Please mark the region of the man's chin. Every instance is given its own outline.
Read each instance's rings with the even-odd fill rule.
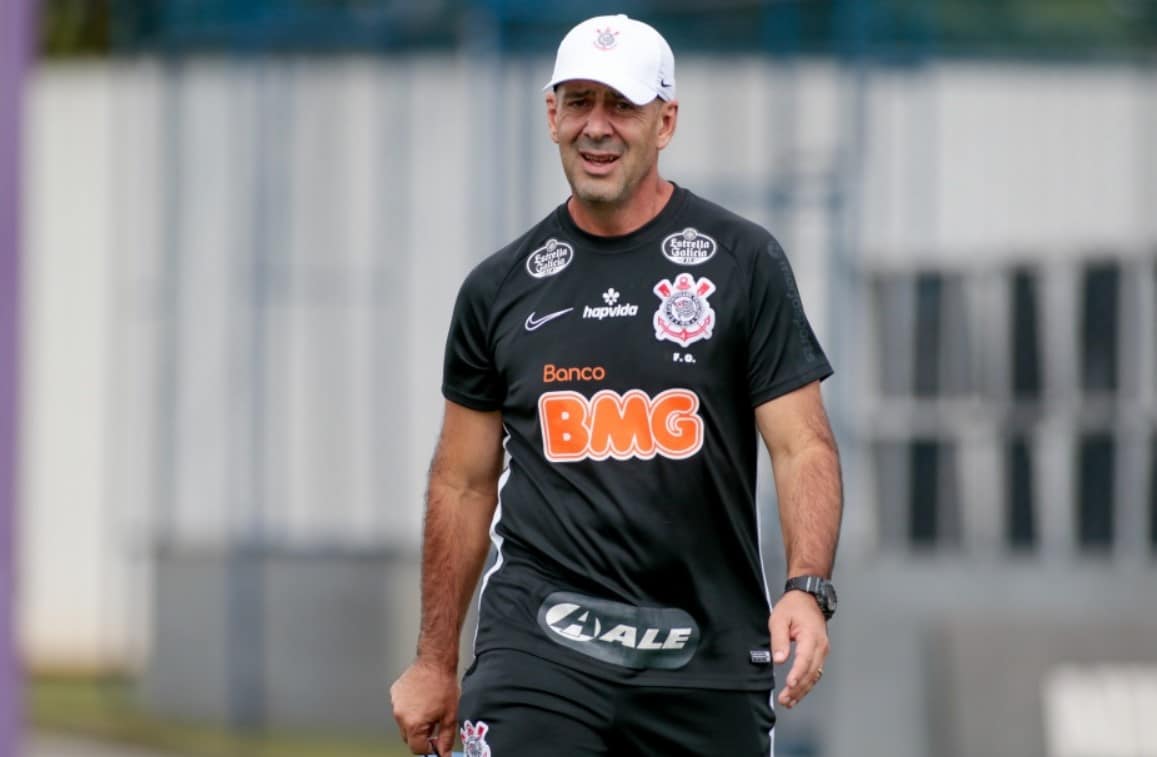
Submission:
[[[573,192],[576,198],[585,203],[602,205],[615,204],[622,199],[622,187],[585,183],[577,183],[573,188]]]

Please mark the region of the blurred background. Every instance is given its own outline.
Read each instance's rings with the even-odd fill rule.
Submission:
[[[789,251],[810,317],[837,370],[823,388],[843,454],[847,508],[836,578],[841,600],[825,682],[777,728],[777,754],[818,757],[1141,757],[1157,747],[1157,0],[624,0],[620,3],[512,0],[39,0],[6,0],[7,44],[21,6],[35,11],[35,54],[19,100],[0,101],[0,119],[23,110],[22,189],[0,200],[21,213],[0,236],[0,259],[13,260],[12,230],[22,226],[21,349],[0,356],[21,377],[19,444],[0,450],[20,465],[1,513],[14,527],[18,594],[3,597],[19,635],[26,716],[35,732],[65,731],[197,755],[384,755],[397,753],[387,687],[411,656],[417,632],[417,564],[425,473],[440,419],[441,350],[454,296],[465,272],[565,199],[568,191],[546,130],[541,89],[564,31],[591,14],[623,11],[659,27],[675,49],[681,113],[678,137],[662,157],[664,175],[767,226]],[[782,547],[774,527],[763,536],[771,587],[783,582]],[[775,496],[765,467],[759,505],[774,524]]]

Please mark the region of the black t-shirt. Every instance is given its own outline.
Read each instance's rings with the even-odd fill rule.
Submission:
[[[509,464],[501,477],[492,535],[499,557],[484,577],[475,652],[511,647],[628,683],[761,690],[771,684],[767,618],[770,605],[762,566],[755,492],[757,444],[753,407],[832,374],[803,310],[788,260],[768,231],[678,186],[663,211],[638,231],[617,238],[595,237],[577,228],[564,204],[519,239],[483,261],[468,275],[458,295],[445,353],[443,395],[468,408],[502,413]]]

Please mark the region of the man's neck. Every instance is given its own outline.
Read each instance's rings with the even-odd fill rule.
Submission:
[[[584,231],[593,235],[610,237],[626,235],[640,228],[656,217],[664,208],[674,192],[674,184],[657,176],[654,181],[642,183],[629,202],[622,205],[584,202],[572,195],[567,204],[567,209],[576,225]]]

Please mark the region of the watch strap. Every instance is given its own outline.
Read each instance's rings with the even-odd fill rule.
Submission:
[[[826,620],[830,620],[835,613],[834,598],[834,590],[828,580],[821,576],[813,575],[791,577],[785,582],[784,593],[795,590],[803,591],[812,595]]]
[[[822,590],[823,584],[827,582],[823,577],[814,575],[807,575],[790,578],[786,581],[784,591],[801,590],[814,595],[818,595]]]

